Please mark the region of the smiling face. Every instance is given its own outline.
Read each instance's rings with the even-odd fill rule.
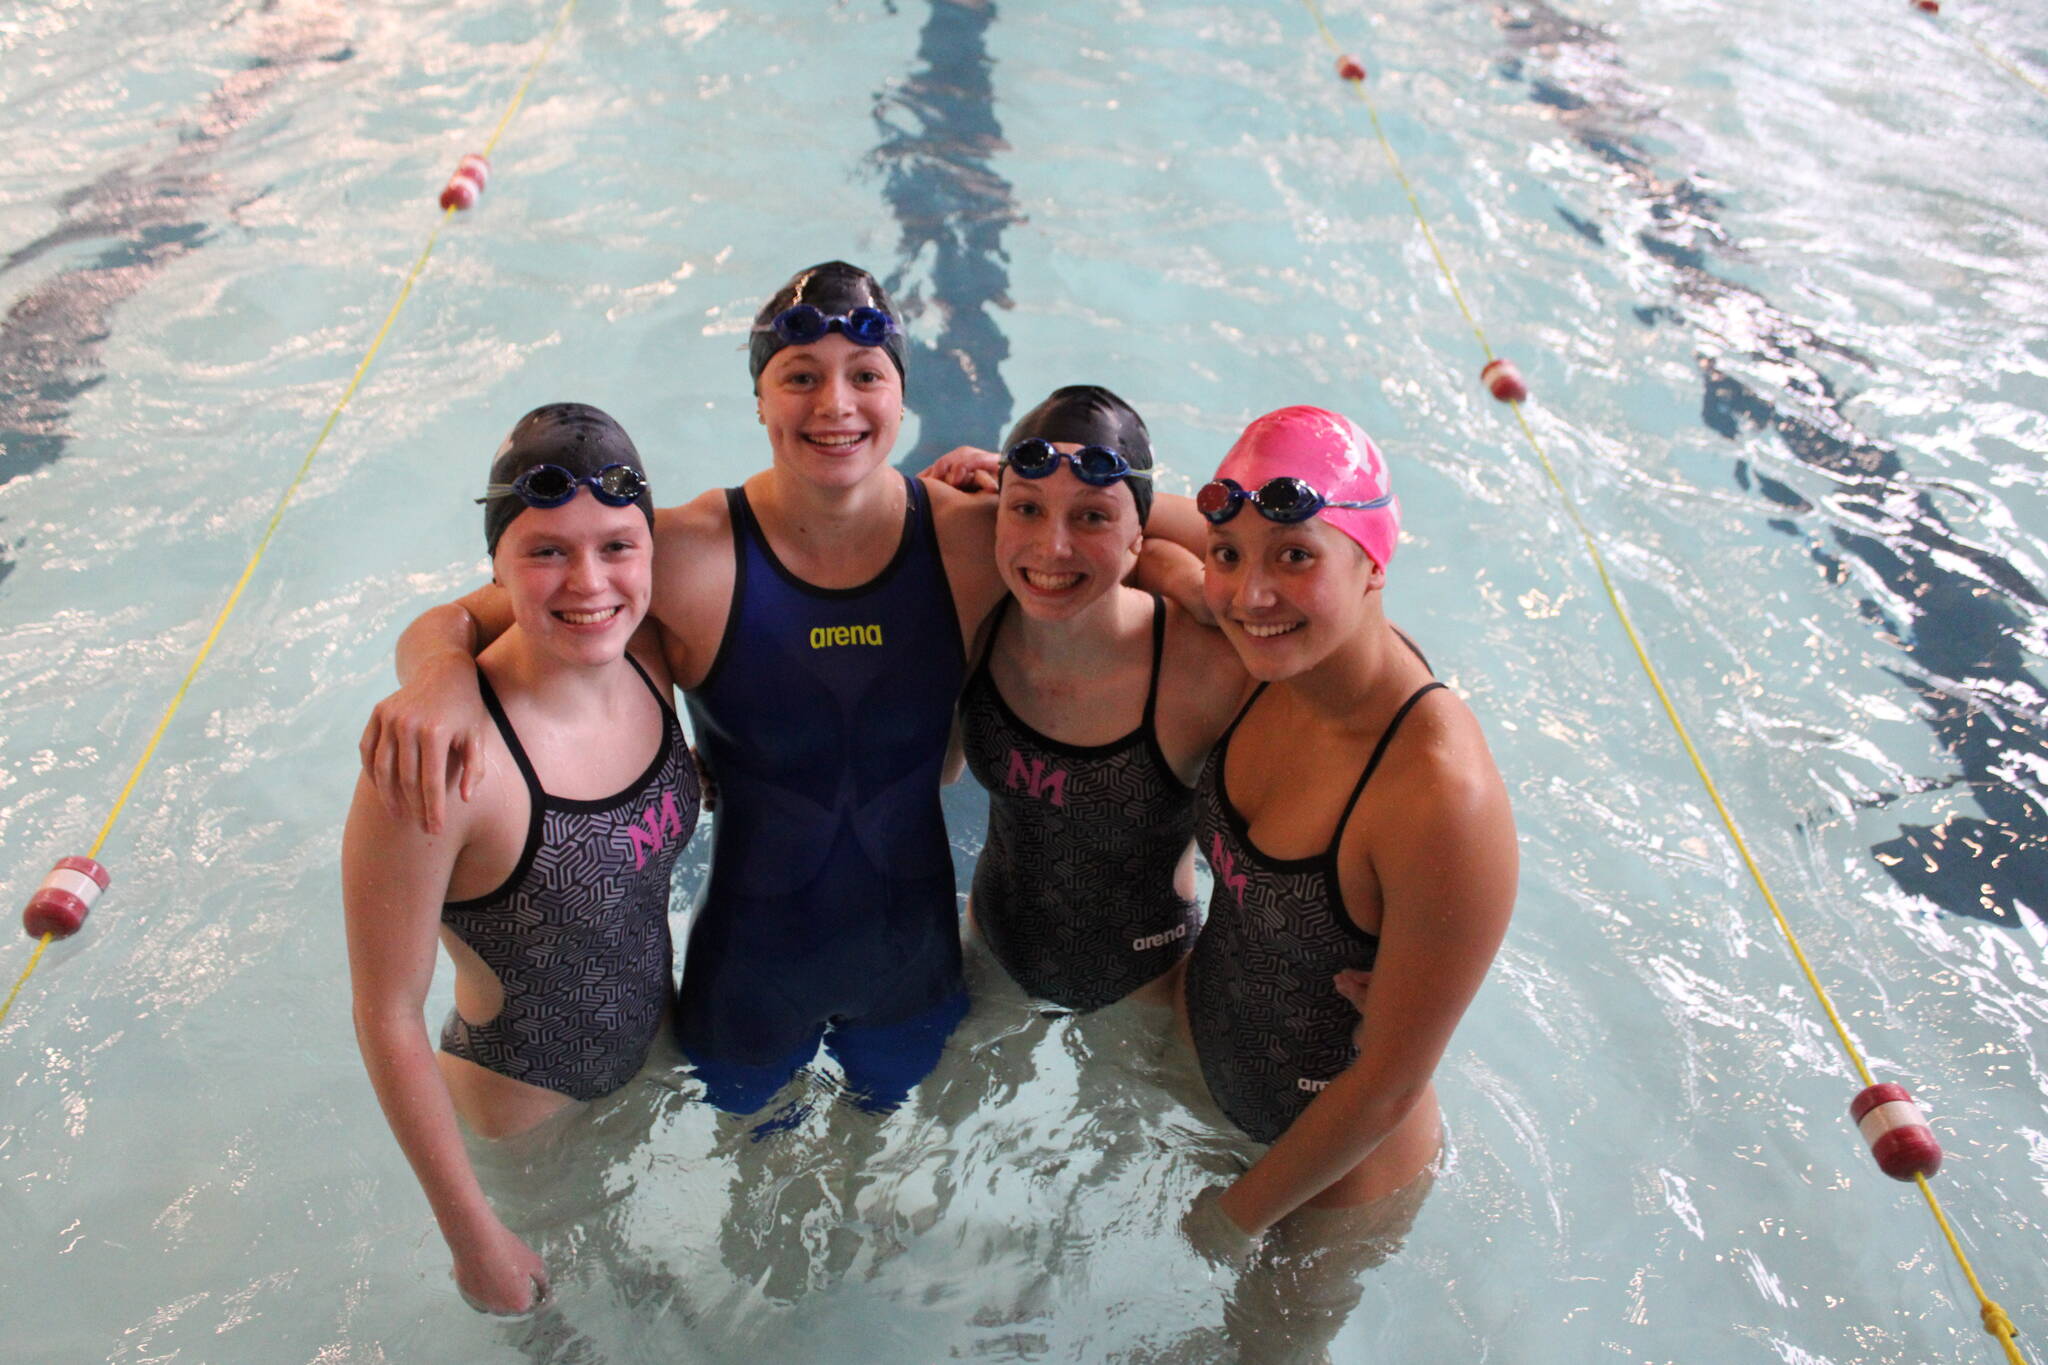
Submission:
[[[880,348],[858,346],[835,331],[814,342],[779,350],[763,369],[757,385],[758,411],[769,436],[776,466],[804,480],[826,487],[852,487],[884,463],[893,448],[902,418],[902,385],[895,366]]]
[[[1024,478],[1013,469],[1004,471],[996,533],[996,562],[1005,583],[1026,614],[1041,620],[1070,620],[1102,597],[1131,573],[1143,536],[1134,499],[1122,481],[1101,488],[1090,485],[1077,478],[1064,460],[1053,472],[1039,479]],[[1056,443],[1055,448],[1068,454],[1082,447],[1073,443]]]
[[[526,508],[506,527],[493,556],[494,575],[507,591],[518,625],[541,650],[570,665],[595,666],[616,662],[647,611],[651,589],[652,539],[647,517],[636,507],[610,508],[582,488],[567,504],[554,508]]]
[[[1282,681],[1307,672],[1362,635],[1371,618],[1369,596],[1384,585],[1385,574],[1352,539],[1318,517],[1286,526],[1248,509],[1222,525],[1211,525],[1205,567],[1205,600],[1250,673],[1261,681]]]

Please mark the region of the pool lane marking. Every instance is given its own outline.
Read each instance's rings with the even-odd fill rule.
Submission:
[[[458,209],[444,208],[420,254],[413,263],[396,298],[273,511],[260,540],[201,645],[89,849],[88,856],[97,859],[154,756],[159,745],[267,551],[284,514],[336,424],[357,391],[435,249],[443,228]],[[553,26],[486,143],[485,156],[494,150],[525,98],[540,69],[559,38],[579,0],[566,0]],[[0,1023],[4,1023],[22,989],[54,936],[46,932],[0,1009]]]
[[[1591,529],[1530,422],[1522,401],[1508,400],[1521,429],[1584,544],[1608,600],[1651,687],[1807,981],[1836,1032],[1844,1050],[1866,1087],[1876,1083],[1863,1057],[1822,984],[1679,713],[1625,605]],[[1403,191],[1453,297],[1489,362],[1497,357],[1455,277],[1402,164],[1385,130],[1365,80],[1345,79],[1367,111],[1387,161]],[[1914,1178],[1976,1297],[1985,1330],[1998,1339],[2013,1365],[2027,1365],[2013,1341],[2016,1331],[2004,1309],[1986,1294],[1925,1175]],[[1346,55],[1328,25],[1317,0],[1304,0],[1326,45],[1341,59]]]

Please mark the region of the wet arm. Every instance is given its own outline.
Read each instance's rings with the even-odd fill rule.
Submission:
[[[1130,579],[1132,585],[1173,602],[1203,626],[1214,626],[1214,618],[1204,599],[1203,567],[1199,557],[1173,541],[1153,537],[1148,531],[1135,568]]]
[[[423,1007],[435,964],[440,901],[444,899],[457,848],[454,838],[426,834],[408,821],[391,819],[365,779],[360,779],[344,837],[342,871],[355,1031],[365,1067],[393,1133],[411,1165],[451,1247],[500,1227],[471,1167],[423,1019]]]

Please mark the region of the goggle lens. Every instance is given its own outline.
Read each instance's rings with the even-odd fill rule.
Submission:
[[[1230,479],[1218,479],[1204,485],[1197,491],[1196,504],[1198,512],[1212,524],[1223,524],[1236,515],[1243,492],[1240,486]]]
[[[1322,508],[1323,502],[1319,495],[1304,482],[1294,477],[1280,477],[1270,481],[1259,489],[1256,500],[1261,511],[1271,519],[1283,523],[1292,523],[1306,519]]]

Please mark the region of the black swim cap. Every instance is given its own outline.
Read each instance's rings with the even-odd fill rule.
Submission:
[[[605,412],[588,404],[553,403],[534,409],[519,420],[496,453],[491,468],[490,483],[508,484],[536,465],[556,465],[579,479],[590,476],[610,465],[626,465],[639,473],[645,483],[645,472],[633,442],[621,426]],[[484,502],[487,548],[492,554],[505,529],[528,505],[515,493],[490,497]],[[647,518],[651,530],[653,522],[652,491],[644,491],[634,502]]]
[[[1138,413],[1111,391],[1096,385],[1073,385],[1058,389],[1016,423],[1003,446],[1005,454],[1021,440],[1036,438],[1051,442],[1104,446],[1119,452],[1133,470],[1152,470],[1153,462],[1147,428]],[[1135,497],[1141,528],[1147,520],[1153,499],[1152,479],[1125,476],[1121,481]]]
[[[798,272],[757,312],[749,347],[750,376],[756,383],[771,358],[788,345],[773,329],[771,323],[783,311],[799,304],[808,304],[829,316],[843,316],[858,308],[875,308],[889,315],[896,325],[880,345],[898,369],[899,379],[906,377],[905,339],[901,320],[879,282],[869,272],[842,261],[827,261]]]

